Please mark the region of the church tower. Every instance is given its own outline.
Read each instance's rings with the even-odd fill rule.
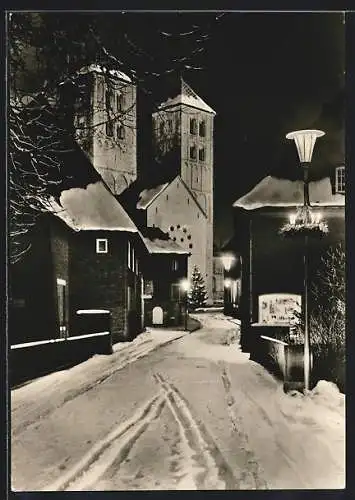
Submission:
[[[191,191],[206,215],[208,223],[206,239],[206,267],[204,277],[210,301],[212,300],[213,252],[213,131],[215,111],[200,98],[181,77],[178,82],[178,86],[168,99],[158,107],[158,111],[153,114],[153,148],[156,159],[161,163],[161,168],[174,168]]]
[[[86,98],[81,97],[81,103],[77,106],[74,121],[77,132],[78,142],[90,158],[95,168],[115,195],[118,195],[132,183],[137,178],[137,161],[136,157],[137,145],[137,122],[136,99],[136,88],[129,77],[120,71],[112,70],[106,71],[103,67],[93,64],[86,68],[81,70],[81,83],[83,88],[88,90],[84,93]]]

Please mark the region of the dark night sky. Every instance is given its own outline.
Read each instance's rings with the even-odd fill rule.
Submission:
[[[187,27],[192,24],[207,26],[211,20],[210,37],[198,62],[204,70],[183,72],[184,78],[205,101],[213,107],[217,114],[215,121],[215,239],[217,243],[228,238],[232,231],[232,203],[251,188],[266,175],[273,173],[277,175],[292,175],[292,170],[298,170],[296,147],[284,138],[286,133],[297,128],[321,127],[327,135],[315,145],[314,164],[320,164],[342,160],[343,150],[343,96],[345,61],[345,32],[342,13],[226,13],[217,23],[213,22],[216,14],[209,13],[197,14],[134,14],[143,21],[155,24],[163,30],[178,31],[178,26]],[[173,53],[175,48],[172,42],[165,51]]]
[[[123,15],[118,13],[96,12],[87,15],[94,18],[107,38],[104,43],[122,60],[126,56],[129,65],[134,66],[125,37],[127,32],[142,54],[143,69],[148,75],[144,85],[153,92],[153,101],[160,103],[165,81],[161,76],[153,77],[152,72],[171,68],[180,69],[171,62],[177,55],[189,54],[198,46],[205,48],[193,60],[193,64],[199,66],[201,70],[183,70],[182,75],[187,82],[216,111],[215,126],[214,168],[215,236],[216,242],[227,239],[232,233],[232,203],[248,191],[267,174],[272,173],[279,175],[292,175],[292,171],[298,172],[296,147],[285,139],[285,134],[295,128],[321,127],[327,134],[316,145],[312,171],[317,172],[317,166],[343,159],[343,134],[345,47],[345,29],[342,13],[241,12],[225,13],[221,17],[221,12],[189,13],[130,12]],[[151,101],[146,95],[143,99],[140,92],[138,102],[138,169],[150,162],[151,132]],[[194,25],[204,34],[203,43],[196,45],[196,36],[177,36],[182,32],[189,32]],[[68,12],[63,14],[74,26],[84,19],[84,29],[86,33],[85,16]],[[162,31],[175,35],[164,37]]]

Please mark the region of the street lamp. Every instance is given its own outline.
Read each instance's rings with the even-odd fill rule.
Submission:
[[[304,290],[302,300],[302,309],[304,328],[304,388],[309,391],[310,368],[310,349],[309,326],[308,295],[308,237],[311,235],[317,235],[321,236],[329,231],[325,222],[321,222],[321,213],[312,213],[309,197],[309,169],[311,162],[316,139],[325,135],[324,131],[316,130],[300,130],[291,132],[286,135],[287,139],[294,140],[297,148],[300,164],[303,169],[303,204],[295,214],[290,214],[289,221],[280,231],[283,235],[304,235],[304,250],[303,254],[304,270]]]
[[[184,319],[184,329],[187,330],[188,307],[188,292],[190,288],[190,282],[187,278],[183,278],[180,283],[180,287],[184,294],[185,316]]]
[[[228,272],[231,268],[235,260],[235,256],[233,254],[227,253],[225,253],[221,255],[221,259],[224,269],[224,270]]]
[[[228,313],[231,308],[231,290],[232,280],[226,276],[224,279],[224,314]],[[224,275],[229,272],[236,259],[234,255],[230,253],[224,253],[220,256],[224,270]]]

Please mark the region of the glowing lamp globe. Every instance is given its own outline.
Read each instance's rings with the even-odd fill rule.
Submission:
[[[230,254],[223,254],[221,257],[221,259],[223,266],[226,271],[228,271],[230,270],[233,263],[234,263],[235,259],[234,255]]]
[[[300,130],[291,132],[286,135],[286,138],[290,140],[294,140],[297,148],[299,159],[301,163],[310,163],[312,159],[313,151],[316,139],[325,135],[325,132],[319,130],[311,129],[309,130]]]
[[[227,289],[231,287],[232,281],[231,279],[227,278],[224,281],[224,285],[226,289],[227,287]]]

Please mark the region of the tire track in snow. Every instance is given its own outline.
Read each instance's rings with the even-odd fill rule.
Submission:
[[[194,462],[191,469],[186,472],[187,476],[185,480],[196,485],[196,489],[201,490],[234,489],[238,489],[239,483],[228,463],[227,463],[213,439],[209,434],[203,424],[194,417],[189,407],[188,403],[176,387],[171,383],[167,382],[161,374],[156,373],[154,377],[160,385],[165,393],[170,408],[180,428],[182,440],[187,445],[184,449],[188,450],[188,455],[187,459]],[[192,489],[190,486],[184,489]],[[195,453],[191,455],[190,450]]]
[[[13,439],[16,439],[16,435],[22,432],[32,425],[38,424],[38,420],[47,417],[58,408],[78,397],[93,389],[113,376],[120,370],[124,368],[128,365],[169,344],[182,337],[177,337],[161,344],[155,344],[150,340],[142,342],[139,346],[128,346],[127,349],[122,349],[119,353],[124,355],[118,359],[118,364],[108,371],[90,383],[84,381],[82,385],[70,391],[52,406],[50,406],[50,394],[43,405],[43,400],[38,404],[34,403],[26,412],[25,403],[12,410],[13,414],[13,422],[12,431]],[[15,426],[14,421],[14,416],[19,409],[26,413],[26,417],[21,416],[21,422]],[[56,385],[56,396],[60,390],[60,381]],[[55,388],[51,386],[51,391]]]
[[[68,472],[53,483],[42,489],[42,491],[76,491],[89,490],[92,485],[102,478],[105,473],[113,463],[118,464],[123,462],[136,441],[154,419],[158,418],[162,410],[166,403],[165,395],[158,394],[136,412],[132,418],[119,425],[109,433],[106,437],[101,440]]]

